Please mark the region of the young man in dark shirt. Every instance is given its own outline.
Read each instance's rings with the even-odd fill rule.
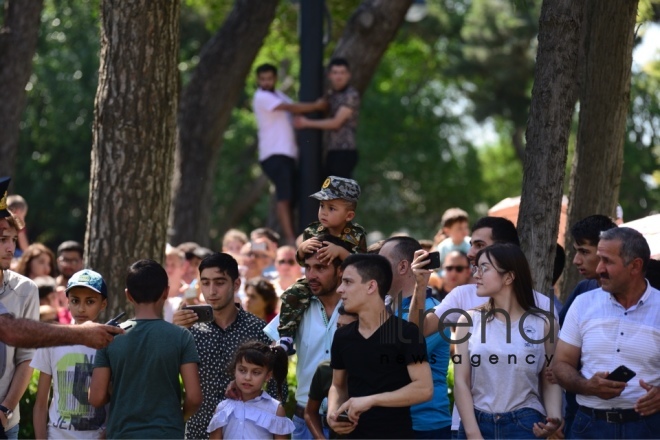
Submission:
[[[333,380],[328,399],[328,422],[331,429],[350,438],[412,438],[413,432],[409,406],[432,399],[433,385],[430,367],[426,358],[426,344],[417,326],[394,316],[387,312],[384,299],[391,286],[392,273],[389,261],[382,256],[369,254],[356,254],[348,257],[342,265],[342,283],[337,290],[340,294],[346,311],[358,314],[359,320],[336,331],[332,346],[331,365],[333,369]],[[350,421],[340,421],[339,416],[345,412]]]
[[[356,135],[359,115],[360,99],[359,92],[350,85],[351,74],[348,62],[343,58],[335,58],[330,61],[328,68],[328,78],[331,88],[322,100],[318,101],[320,109],[328,112],[328,117],[324,119],[314,119],[298,116],[294,119],[294,125],[296,129],[308,128],[326,130],[329,134],[324,170],[324,175],[328,176],[332,175],[347,178],[352,178],[352,172],[357,163],[358,155],[356,148]]]

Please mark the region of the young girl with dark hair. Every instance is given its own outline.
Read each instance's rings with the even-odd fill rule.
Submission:
[[[474,277],[477,282],[477,295],[489,299],[484,305],[468,312],[470,319],[464,316],[460,319],[456,339],[463,342],[456,345],[461,361],[455,364],[455,399],[461,417],[458,438],[520,438],[549,437],[561,427],[562,390],[559,386],[548,381],[545,371],[554,354],[558,326],[553,317],[535,307],[532,279],[527,260],[519,247],[512,244],[495,244],[480,251],[476,257],[477,265],[474,269]]]
[[[288,358],[286,353],[280,346],[272,347],[258,341],[250,341],[240,346],[236,352],[234,360],[229,367],[229,371],[234,377],[235,384],[241,394],[241,400],[226,399],[220,402],[213,417],[210,422],[207,430],[210,434],[210,439],[220,439],[224,438],[239,439],[285,439],[294,429],[294,423],[287,418],[283,407],[280,402],[272,398],[263,390],[263,386],[272,376],[277,383],[280,394],[279,399],[284,400],[282,392],[288,369]]]

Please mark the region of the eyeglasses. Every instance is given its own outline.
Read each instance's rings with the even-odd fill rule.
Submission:
[[[472,267],[471,271],[473,276],[479,275],[482,276],[490,271],[491,269],[496,272],[500,274],[502,274],[506,273],[506,271],[502,272],[503,271],[499,271],[494,267],[485,263],[480,264],[482,265],[476,266],[472,266]]]
[[[287,264],[288,265],[295,265],[295,260],[291,259],[281,259],[283,260],[278,260],[277,263],[279,265]]]
[[[463,271],[464,270],[468,268],[468,266],[447,266],[443,268],[446,271],[455,271],[458,273],[462,273]]]

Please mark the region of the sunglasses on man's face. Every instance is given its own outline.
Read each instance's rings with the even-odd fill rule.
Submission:
[[[296,263],[295,260],[291,259],[281,259],[283,260],[278,260],[277,263],[279,265],[287,264],[288,265],[293,265]]]
[[[468,268],[467,266],[447,266],[443,268],[446,271],[455,271],[458,273],[462,273],[463,271],[464,270]]]

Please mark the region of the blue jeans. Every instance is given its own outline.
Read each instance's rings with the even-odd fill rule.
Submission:
[[[424,431],[420,431],[414,430],[413,433],[415,439],[450,439],[452,431],[450,426],[446,426],[446,427],[433,430]]]
[[[19,424],[4,432],[8,440],[17,440],[18,436],[19,428]]]
[[[660,438],[660,413],[653,414],[642,418],[638,421],[622,423],[609,423],[605,420],[597,419],[593,416],[582,411],[578,410],[567,438],[574,439],[653,439]]]
[[[534,423],[545,421],[545,417],[539,411],[529,408],[524,408],[510,412],[495,414],[485,412],[475,409],[475,415],[481,434],[484,439],[526,439],[535,438],[533,431],[533,427]],[[458,433],[458,439],[467,439],[462,421]]]

